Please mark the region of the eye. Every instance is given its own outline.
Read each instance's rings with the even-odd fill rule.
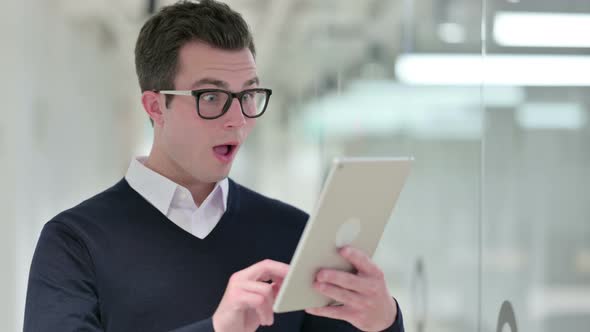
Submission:
[[[247,91],[249,92],[244,93],[242,97],[242,101],[247,101],[253,98],[254,98],[255,92],[251,91]]]
[[[219,98],[219,93],[211,92],[210,93],[206,93],[201,96],[201,100],[205,102],[211,103],[216,102]]]

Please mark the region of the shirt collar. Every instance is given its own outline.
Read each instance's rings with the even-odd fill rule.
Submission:
[[[148,168],[144,164],[147,159],[146,155],[132,159],[126,174],[125,178],[131,187],[140,194],[163,214],[167,215],[171,205],[173,202],[178,203],[178,197],[184,192],[189,195],[191,194],[185,187],[181,186],[162,175]],[[215,187],[203,203],[205,205],[221,192],[223,211],[227,210],[228,186],[228,179],[226,178],[217,183]]]

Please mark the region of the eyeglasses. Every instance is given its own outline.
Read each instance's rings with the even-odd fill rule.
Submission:
[[[194,96],[196,101],[196,107],[198,115],[202,118],[209,120],[216,119],[224,115],[229,109],[234,98],[238,98],[243,115],[248,118],[256,118],[261,116],[265,111],[272,93],[272,89],[254,88],[235,93],[229,91],[218,89],[182,90],[157,90],[153,91],[166,95],[179,95]]]

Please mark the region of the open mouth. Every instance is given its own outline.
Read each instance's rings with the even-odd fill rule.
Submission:
[[[232,158],[237,147],[237,144],[222,144],[224,145],[220,145],[213,147],[213,150],[216,157],[222,161],[225,162],[231,161]]]

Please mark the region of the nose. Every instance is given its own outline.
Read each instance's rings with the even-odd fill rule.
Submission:
[[[223,118],[225,119],[225,127],[228,128],[242,127],[246,123],[246,119],[242,112],[240,103],[237,98],[233,98],[230,106],[227,112]]]

